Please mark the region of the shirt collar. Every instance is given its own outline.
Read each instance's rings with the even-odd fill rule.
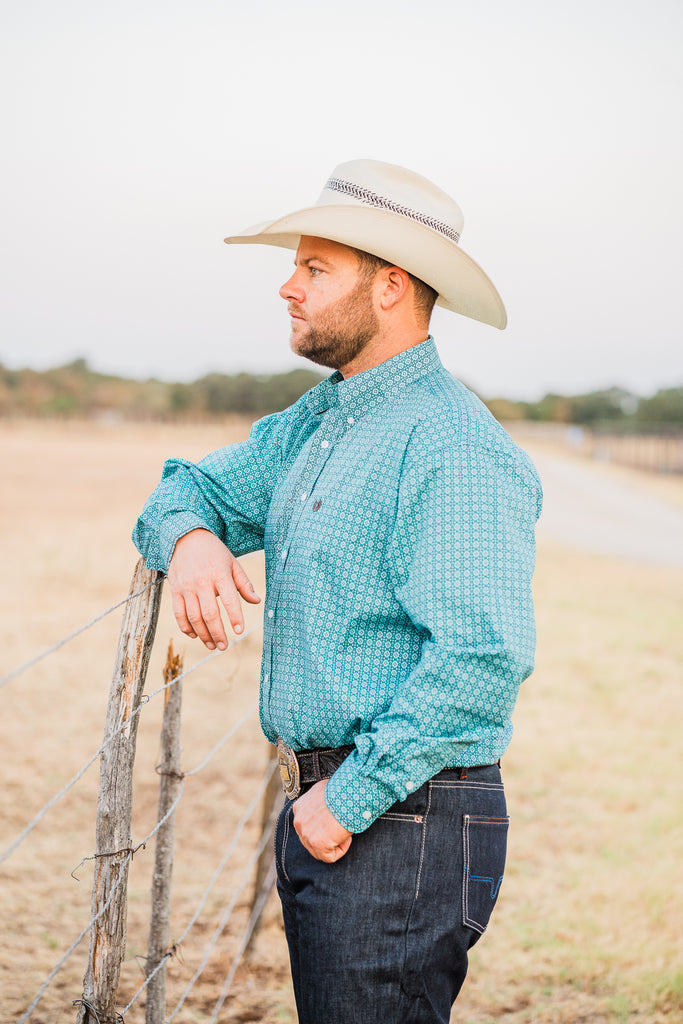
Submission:
[[[337,371],[310,391],[306,397],[306,405],[313,414],[320,414],[337,405],[360,411],[396,392],[403,392],[406,388],[420,379],[443,368],[432,335],[426,341],[401,352],[377,366],[346,379]]]

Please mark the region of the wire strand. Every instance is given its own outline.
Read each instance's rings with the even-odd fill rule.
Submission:
[[[261,892],[258,897],[243,933],[220,995],[208,1024],[214,1024],[223,1005],[228,995],[237,970],[253,933],[256,924],[264,908],[268,896],[268,892]],[[270,827],[264,832],[253,856],[250,863],[251,867],[255,863],[272,837],[275,823],[271,823]],[[246,888],[246,882],[240,893]]]
[[[11,855],[47,814],[79,780],[93,763],[123,730],[127,728],[131,719],[139,713],[145,705],[155,697],[189,675],[207,662],[227,652],[217,650],[210,653],[175,678],[148,694],[143,694],[140,702],[130,715],[104,742],[72,779],[54,796],[47,802],[16,838],[0,855],[0,865]],[[260,623],[234,639],[230,647],[244,640],[255,631],[261,628]]]
[[[67,643],[89,629],[118,608],[144,593],[152,587],[157,586],[163,583],[163,577],[152,581],[143,588],[135,593],[129,595],[107,609],[85,624],[22,664],[0,678],[0,688],[51,654],[55,652]]]
[[[146,845],[168,819],[178,805],[184,788],[182,782],[177,796],[169,810],[148,835],[129,850],[119,869],[117,880],[113,885],[106,902],[97,914],[91,917],[90,921],[50,973],[31,1004],[16,1024],[21,1024],[29,1019],[33,1011],[38,1005],[56,975],[86,935],[108,908],[116,891],[126,878],[125,868],[133,858],[135,852]],[[87,860],[92,858],[84,858],[83,863]]]
[[[143,695],[140,702],[127,719],[116,729],[110,735],[71,780],[54,796],[48,801],[27,825],[17,837],[0,855],[0,865],[11,855],[47,814],[79,780],[93,763],[107,748],[122,731],[127,728],[129,723],[153,697],[178,681],[191,673],[221,652],[216,651],[202,659],[195,665],[185,671],[175,679],[148,695]]]
[[[253,815],[259,802],[262,798],[275,769],[275,761],[268,768],[261,780],[258,788],[237,824],[231,840],[208,885],[202,894],[193,915],[183,931],[173,944],[172,950],[178,949],[198,920],[209,896],[236,847],[242,832],[247,823]],[[128,1003],[121,1012],[123,1017],[141,994],[172,953],[168,952],[145,979]],[[201,967],[181,998],[168,1021],[177,1013],[196,980],[202,973],[205,965],[204,960]],[[250,859],[248,867],[252,866],[254,859]]]

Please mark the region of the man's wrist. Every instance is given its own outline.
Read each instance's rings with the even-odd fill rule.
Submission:
[[[325,801],[328,808],[339,824],[352,834],[364,831],[390,806],[401,797],[384,784],[368,777],[360,772],[353,763],[354,757],[352,753],[335,772],[329,780],[325,790]]]

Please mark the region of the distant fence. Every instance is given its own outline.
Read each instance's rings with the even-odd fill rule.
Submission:
[[[264,757],[267,767],[242,816],[234,825],[232,838],[183,932],[172,940],[169,929],[175,812],[182,797],[185,778],[200,772],[217,752],[256,712],[256,702],[221,738],[198,766],[189,771],[181,771],[179,734],[183,678],[220,653],[215,651],[185,673],[180,658],[169,648],[162,687],[146,695],[142,695],[160,607],[163,575],[146,569],[142,558],[136,566],[128,598],[0,680],[1,687],[122,604],[126,604],[108,702],[102,745],[73,778],[38,813],[0,855],[0,864],[6,861],[97,758],[101,759],[95,853],[80,862],[95,861],[91,918],[43,982],[29,1006],[17,1019],[17,1024],[28,1022],[65,963],[89,934],[89,950],[85,966],[82,997],[72,1000],[78,1024],[124,1024],[126,1014],[145,992],[145,1024],[162,1024],[174,1020],[204,969],[240,898],[251,889],[250,913],[210,1020],[215,1022],[231,988],[235,972],[256,931],[265,903],[275,881],[271,839],[282,798],[274,753]],[[241,880],[222,914],[200,965],[169,1016],[166,1009],[165,979],[167,963],[199,919],[211,889],[239,843],[246,824],[257,817],[261,836],[248,856]],[[118,999],[119,978],[126,947],[127,890],[128,870],[132,857],[154,837],[156,841],[149,938],[142,984],[122,1008]],[[150,700],[161,693],[165,700],[162,728],[159,797],[156,824],[143,839],[133,842],[131,822],[133,807],[133,771],[139,714]]]
[[[621,434],[613,433],[602,430],[588,432],[583,447],[590,458],[625,466],[660,473],[683,473],[683,433],[645,433]]]
[[[645,424],[634,424],[619,430],[606,422],[591,426],[546,422],[524,421],[511,421],[505,424],[512,434],[523,443],[524,438],[563,444],[580,454],[595,460],[663,474],[683,474],[683,428],[674,424],[651,424],[647,430]]]

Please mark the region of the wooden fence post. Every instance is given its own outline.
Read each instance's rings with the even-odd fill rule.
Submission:
[[[250,953],[261,923],[261,914],[265,900],[276,882],[273,842],[268,842],[264,847],[257,861],[255,882],[251,907],[251,915],[258,912],[246,950]],[[269,758],[269,765],[274,768],[264,793],[261,811],[261,839],[267,832],[272,834],[284,801],[284,796],[280,774],[277,768],[277,755],[274,745],[268,744]]]
[[[182,693],[182,682],[178,681],[166,690],[161,739],[160,783],[157,822],[169,816],[157,833],[152,888],[152,907],[146,971],[148,976],[164,961],[149,982],[146,997],[146,1024],[163,1024],[165,1016],[166,957],[169,947],[170,931],[171,882],[173,863],[175,813],[168,815],[177,797],[182,777],[180,771],[180,728]],[[175,655],[170,640],[164,672],[164,681],[168,684],[182,673],[183,655]]]
[[[130,599],[125,608],[108,702],[104,736],[105,742],[126,722],[126,727],[108,744],[100,758],[100,780],[96,833],[96,858],[92,902],[92,916],[99,914],[107,902],[115,885],[120,882],[107,908],[91,929],[89,955],[76,1024],[101,1024],[103,1020],[116,1019],[115,1005],[121,964],[125,953],[128,866],[131,849],[132,777],[139,715],[133,714],[141,699],[158,617],[162,586],[160,573],[145,568],[144,560],[140,558],[134,571],[129,595],[138,594]]]

